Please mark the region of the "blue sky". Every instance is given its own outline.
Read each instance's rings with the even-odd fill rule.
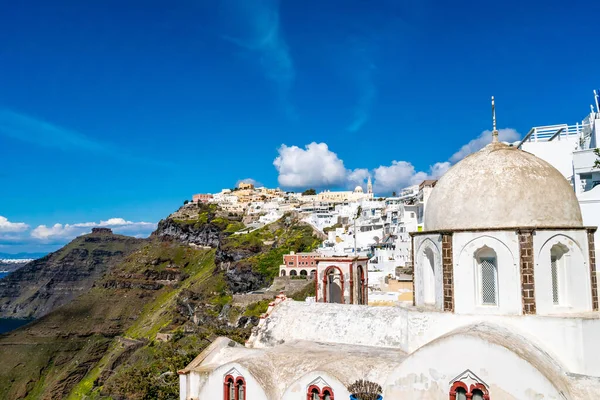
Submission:
[[[41,1],[3,2],[0,21],[0,252],[49,251],[93,226],[107,225],[129,234],[144,235],[195,192],[215,192],[248,177],[268,186],[299,190],[307,187],[342,188],[363,183],[368,175],[374,176],[376,190],[383,194],[440,173],[470,151],[480,148],[490,135],[481,133],[490,127],[489,96],[496,95],[499,125],[506,140],[515,140],[535,125],[576,122],[585,116],[592,101],[591,90],[600,86],[597,17],[600,5],[593,1],[498,2],[458,1],[326,0],[110,1]]]

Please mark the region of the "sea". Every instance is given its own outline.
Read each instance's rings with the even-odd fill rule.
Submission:
[[[11,331],[29,322],[31,322],[31,320],[23,319],[4,319],[0,318],[0,334]],[[0,279],[9,274],[5,272],[0,272]]]

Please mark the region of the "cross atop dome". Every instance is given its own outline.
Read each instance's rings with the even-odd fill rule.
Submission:
[[[492,142],[494,143],[498,142],[498,132],[496,124],[495,104],[494,97],[494,96],[491,97],[492,109],[492,119],[493,125],[492,138]]]

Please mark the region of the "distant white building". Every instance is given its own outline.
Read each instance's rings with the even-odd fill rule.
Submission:
[[[531,153],[553,165],[571,184],[579,201],[585,225],[600,226],[600,173],[600,169],[596,165],[598,157],[595,153],[599,146],[600,123],[599,94],[594,92],[595,103],[589,115],[580,122],[571,125],[565,124],[533,127],[521,141],[514,144],[519,148]],[[595,239],[596,252],[600,249],[600,232],[596,232]]]

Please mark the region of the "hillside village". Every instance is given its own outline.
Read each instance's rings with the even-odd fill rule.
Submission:
[[[327,237],[320,246],[309,252],[283,253],[277,279],[303,279],[314,285],[314,292],[302,301],[290,301],[284,293],[276,296],[243,347],[222,335],[179,372],[181,399],[265,400],[402,399],[498,400],[545,399],[596,399],[600,390],[599,336],[600,326],[596,258],[600,217],[600,181],[597,143],[600,130],[600,111],[596,96],[596,107],[581,123],[535,127],[517,143],[500,142],[492,96],[493,129],[487,145],[456,163],[438,180],[429,180],[401,191],[399,196],[375,198],[370,183],[353,191],[292,194],[273,191],[271,198],[257,199],[263,189],[244,186],[245,194],[233,202],[249,224],[269,226],[266,217],[296,213],[302,221]],[[222,204],[232,191],[198,200]]]

